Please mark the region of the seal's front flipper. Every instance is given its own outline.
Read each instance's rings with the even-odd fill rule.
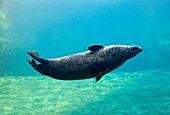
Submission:
[[[100,72],[99,75],[96,76],[96,82],[100,80],[103,76],[105,73],[104,72]]]
[[[104,48],[104,46],[100,45],[91,45],[93,46],[89,46],[88,49],[91,51],[96,51],[102,48]]]
[[[44,61],[44,59],[40,58],[37,52],[35,51],[27,51],[28,54],[33,58],[39,62],[43,63]]]

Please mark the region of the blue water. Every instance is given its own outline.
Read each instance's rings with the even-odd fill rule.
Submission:
[[[131,0],[50,0],[31,0],[27,1],[15,0],[0,0],[0,87],[0,113],[5,114],[62,114],[66,115],[71,114],[143,114],[170,114],[170,60],[170,4],[170,0],[161,0],[151,1],[145,0],[141,1]],[[99,83],[95,83],[94,79],[75,81],[63,81],[57,80],[41,75],[32,68],[25,60],[30,58],[25,51],[34,50],[38,51],[41,57],[48,58],[54,58],[81,52],[86,51],[88,46],[94,44],[113,45],[111,44],[137,45],[143,47],[143,52],[138,55],[134,58],[128,61],[118,69],[104,76]]]

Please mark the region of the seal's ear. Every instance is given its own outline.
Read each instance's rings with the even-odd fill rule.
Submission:
[[[100,45],[91,45],[93,46],[89,46],[88,49],[91,51],[96,51],[102,48],[104,48],[104,46]]]

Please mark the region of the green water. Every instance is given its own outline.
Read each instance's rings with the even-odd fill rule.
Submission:
[[[95,115],[112,114],[125,114],[134,115],[138,114],[147,115],[145,114],[154,115],[161,114],[166,115],[170,114],[170,83],[169,79],[170,75],[170,68],[168,69],[163,69],[148,71],[132,72],[128,72],[113,74],[108,74],[103,77],[100,81],[96,83],[94,79],[83,80],[77,81],[62,81],[43,76],[9,76],[0,78],[0,110],[2,114],[42,114],[47,115],[53,114],[70,115],[91,114]]]

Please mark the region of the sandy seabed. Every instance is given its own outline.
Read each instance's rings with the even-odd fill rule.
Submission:
[[[170,68],[167,69],[151,70],[136,72],[113,73],[105,75],[100,81],[96,83],[94,79],[83,80],[73,81],[64,81],[58,80],[44,76],[10,76],[0,77],[0,114],[6,115],[7,114],[30,114],[55,115],[53,114],[62,115],[85,115],[89,114],[94,115],[99,115],[122,114],[128,114],[132,115],[141,114],[145,115],[148,114],[152,115],[163,114],[170,114]]]

